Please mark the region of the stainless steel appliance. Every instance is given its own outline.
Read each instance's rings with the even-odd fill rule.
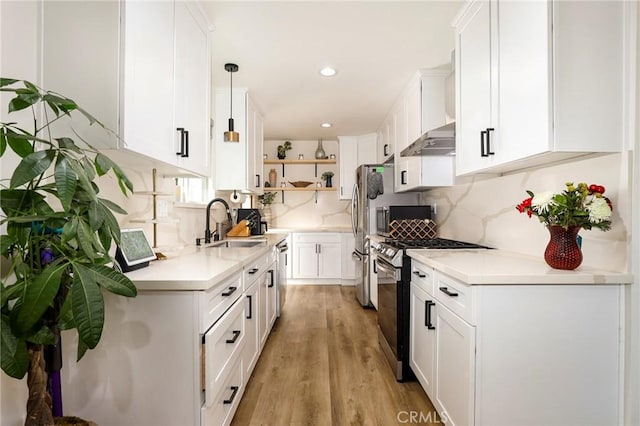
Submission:
[[[388,237],[390,230],[390,223],[396,220],[423,219],[432,219],[432,211],[431,206],[423,205],[395,205],[393,206],[376,207],[376,230],[378,235]]]
[[[286,294],[287,280],[286,273],[288,257],[288,245],[286,240],[284,240],[276,245],[277,255],[277,275],[276,298],[276,313],[278,317],[280,316],[286,299]]]
[[[405,241],[387,240],[381,243],[371,243],[377,255],[378,305],[378,334],[380,344],[395,374],[398,381],[403,381],[414,377],[409,365],[410,286],[411,274],[411,258],[405,254],[407,249],[487,249],[487,247],[471,243],[438,238],[423,240],[411,240]]]
[[[369,286],[369,246],[367,236],[376,234],[376,222],[375,213],[377,207],[386,206],[397,204],[412,205],[418,204],[418,193],[393,194],[393,168],[388,165],[376,164],[374,165],[361,165],[356,170],[356,182],[353,189],[351,208],[352,227],[355,238],[355,249],[352,256],[357,260],[355,281],[356,287],[356,297],[362,306],[371,306]]]

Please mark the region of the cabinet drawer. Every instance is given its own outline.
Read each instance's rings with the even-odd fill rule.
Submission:
[[[230,368],[230,373],[222,385],[220,390],[211,403],[207,403],[201,408],[202,416],[201,426],[214,426],[229,425],[238,406],[244,391],[243,370],[243,362],[240,356]]]
[[[475,321],[473,318],[473,310],[472,301],[473,287],[460,282],[435,270],[434,275],[434,281],[433,294],[436,299],[453,312],[469,323],[475,326]]]
[[[293,239],[295,245],[296,242],[305,243],[309,243],[307,242],[316,243],[341,243],[341,235],[338,233],[327,233],[320,232],[316,233],[297,233],[293,234]]]
[[[242,348],[245,341],[245,329],[244,312],[246,304],[241,300],[235,304],[223,316],[205,335],[204,348],[204,357],[205,361],[204,372],[206,397],[217,395],[233,364],[236,358],[241,358]]]
[[[264,273],[267,271],[268,266],[272,263],[274,258],[273,251],[270,252],[248,264],[244,268],[244,288],[247,289]]]
[[[434,281],[434,272],[432,268],[426,266],[421,264],[414,261],[411,265],[411,283],[415,285],[430,295],[431,298],[434,293],[433,285]]]
[[[202,314],[200,326],[200,333],[204,334],[240,296],[243,292],[242,283],[242,276],[239,272],[213,288],[201,293],[200,300],[200,310]]]

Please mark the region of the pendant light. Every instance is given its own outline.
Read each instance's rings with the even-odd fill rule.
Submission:
[[[239,142],[239,133],[234,130],[234,121],[232,117],[233,97],[232,89],[233,83],[233,73],[238,71],[239,68],[238,65],[232,63],[228,63],[224,65],[225,70],[230,73],[230,117],[228,121],[228,131],[224,132],[224,142]]]

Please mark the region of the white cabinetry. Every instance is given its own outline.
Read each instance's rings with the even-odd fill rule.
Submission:
[[[376,151],[377,147],[377,134],[373,133],[359,136],[339,136],[340,188],[340,199],[351,199],[355,182],[356,168],[362,164],[375,164],[377,159]]]
[[[246,191],[256,194],[262,194],[264,181],[263,176],[262,158],[263,144],[263,123],[262,116],[257,110],[246,89],[238,88],[233,88],[233,110],[234,128],[239,134],[239,142],[224,142],[224,132],[228,130],[228,121],[230,117],[230,89],[219,89],[215,90],[215,166],[216,164],[214,187],[220,190],[237,190]]]
[[[293,271],[292,275],[294,279],[305,278],[324,278],[337,279],[341,278],[341,257],[342,253],[341,244],[341,235],[338,233],[295,233],[293,236]]]
[[[502,172],[593,152],[619,152],[623,145],[624,118],[625,46],[625,15],[629,6],[626,2],[515,2],[496,0],[479,0],[469,4],[456,23],[456,123],[457,174],[466,174],[485,171]]]
[[[448,186],[453,185],[454,175],[454,156],[438,156],[404,157],[400,155],[401,151],[426,131],[439,127],[446,124],[445,99],[445,80],[449,73],[445,71],[422,70],[415,75],[407,86],[394,107],[393,112],[395,126],[394,184],[395,192],[415,191],[431,187]]]
[[[210,175],[209,111],[210,75],[210,57],[208,25],[200,7],[194,2],[43,2],[43,86],[73,99],[111,129],[119,133],[120,138],[112,137],[97,126],[88,127],[84,121],[74,122],[74,129],[86,140],[97,148],[125,150],[110,154],[119,162],[138,169],[154,164],[165,173],[179,173],[184,170],[206,176]]]
[[[418,262],[413,262],[411,288],[410,365],[438,412],[452,425],[569,424],[619,424],[622,420],[620,409],[621,361],[622,352],[619,337],[622,329],[623,289],[617,285],[467,285]]]
[[[395,127],[395,117],[392,111],[385,119],[385,120],[378,130],[377,151],[377,163],[385,163],[394,153]]]

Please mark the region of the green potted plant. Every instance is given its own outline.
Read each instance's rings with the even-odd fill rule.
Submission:
[[[278,159],[282,159],[281,160],[286,158],[286,151],[290,150],[292,147],[292,145],[290,141],[285,141],[283,145],[278,145],[277,150],[277,155]]]
[[[261,203],[264,208],[268,205],[272,204],[275,198],[276,192],[265,192],[264,194],[258,195],[257,200]]]
[[[19,379],[26,375],[29,392],[25,425],[53,424],[53,416],[62,414],[60,395],[53,386],[52,396],[47,390],[47,380],[59,375],[59,365],[45,365],[45,352],[60,350],[60,330],[76,329],[78,336],[77,360],[81,359],[87,350],[95,348],[101,337],[105,312],[102,290],[129,297],[137,295],[135,285],[124,275],[108,265],[114,261],[108,253],[113,241],[120,242],[120,229],[114,213],[127,213],[113,202],[99,196],[99,187],[94,180],[112,171],[124,195],[133,190],[132,184],[114,162],[94,149],[85,140],[82,147],[66,134],[54,135],[54,122],[56,132],[72,131],[70,126],[63,125],[72,113],[82,115],[93,125],[104,126],[70,99],[56,93],[45,91],[27,81],[1,78],[0,91],[14,94],[8,105],[9,113],[30,108],[33,114],[33,130],[26,130],[13,123],[0,123],[0,158],[10,149],[21,158],[9,180],[3,180],[0,194],[1,222],[6,227],[0,238],[0,253],[4,259],[1,284],[1,368],[7,375]],[[36,117],[43,117],[42,124]]]
[[[326,187],[328,188],[332,187],[332,178],[334,175],[335,174],[331,171],[327,171],[322,174],[321,178],[326,181]]]

